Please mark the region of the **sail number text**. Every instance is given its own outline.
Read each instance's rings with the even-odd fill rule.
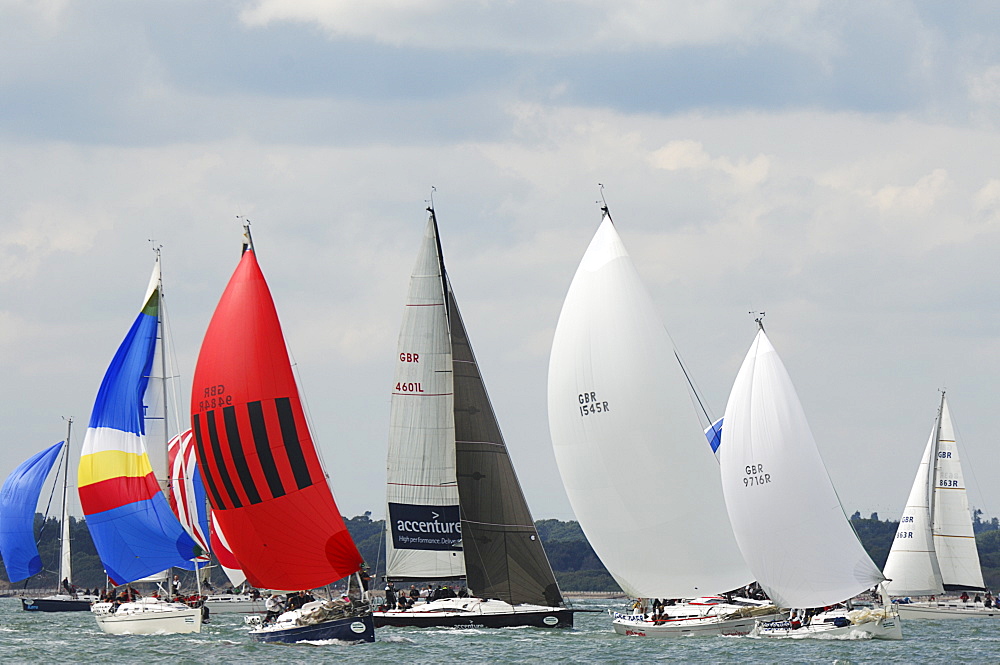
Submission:
[[[415,353],[401,352],[399,355],[400,362],[415,363],[419,363],[419,354]]]
[[[232,405],[232,395],[226,394],[225,386],[222,383],[205,388],[204,391],[203,399],[199,401],[199,408],[201,411],[223,407]]]
[[[940,487],[959,487],[960,485],[959,481],[955,480],[941,479],[938,485]]]
[[[745,487],[750,487],[763,485],[771,482],[770,475],[771,474],[763,472],[763,466],[759,464],[745,466],[745,476],[743,480]]]
[[[395,386],[395,391],[398,393],[424,393],[420,382],[398,382]]]
[[[608,412],[610,409],[607,401],[602,401],[597,398],[595,392],[586,392],[578,395],[579,408],[581,416],[587,416],[593,414]]]

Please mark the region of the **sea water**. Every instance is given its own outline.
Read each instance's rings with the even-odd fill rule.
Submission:
[[[46,613],[24,612],[17,599],[0,598],[0,663],[114,663],[260,663],[269,665],[292,662],[323,663],[490,663],[827,663],[840,665],[870,663],[1000,663],[1000,620],[987,618],[946,621],[904,621],[904,641],[761,640],[744,637],[701,637],[677,639],[626,637],[614,634],[607,612],[576,614],[575,629],[430,629],[378,628],[375,644],[324,643],[288,645],[260,644],[251,641],[241,615],[215,614],[198,635],[113,636],[102,634],[89,612]],[[583,600],[573,606],[590,609],[622,609],[623,601]]]

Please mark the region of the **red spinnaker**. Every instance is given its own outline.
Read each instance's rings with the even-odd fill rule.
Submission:
[[[308,430],[273,300],[252,250],[246,251],[222,296],[206,333],[195,370],[192,394],[192,421],[199,464],[214,513],[250,583],[259,588],[290,590],[317,588],[359,571],[362,560],[337,508]]]

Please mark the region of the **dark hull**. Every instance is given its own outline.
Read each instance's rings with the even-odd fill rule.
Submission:
[[[304,641],[336,640],[351,642],[375,642],[373,618],[370,616],[341,618],[323,622],[314,625],[300,626],[283,630],[265,631],[253,631],[249,634],[255,641],[271,643],[293,643]],[[358,633],[356,624],[362,624],[364,629]]]
[[[477,613],[438,615],[427,613],[408,613],[392,614],[374,613],[375,627],[412,627],[416,628],[443,627],[498,628],[526,626],[544,628],[573,628],[573,610],[564,608],[553,608],[549,611],[484,614]]]
[[[22,609],[26,611],[55,612],[80,611],[89,611],[91,607],[91,602],[86,600],[64,600],[42,599],[22,599]]]

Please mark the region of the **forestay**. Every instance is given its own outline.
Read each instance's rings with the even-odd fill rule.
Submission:
[[[776,604],[783,607],[819,607],[842,602],[885,580],[864,549],[850,525],[821,458],[790,377],[762,328],[758,333],[738,373],[724,415],[721,462],[723,491],[736,538],[753,575]]]
[[[571,505],[592,547],[626,593],[646,598],[687,598],[726,591],[748,584],[753,579],[742,559],[731,530],[720,490],[719,467],[697,419],[690,392],[671,341],[607,213],[572,281],[556,327],[549,366],[548,399],[550,429],[556,459]]]

